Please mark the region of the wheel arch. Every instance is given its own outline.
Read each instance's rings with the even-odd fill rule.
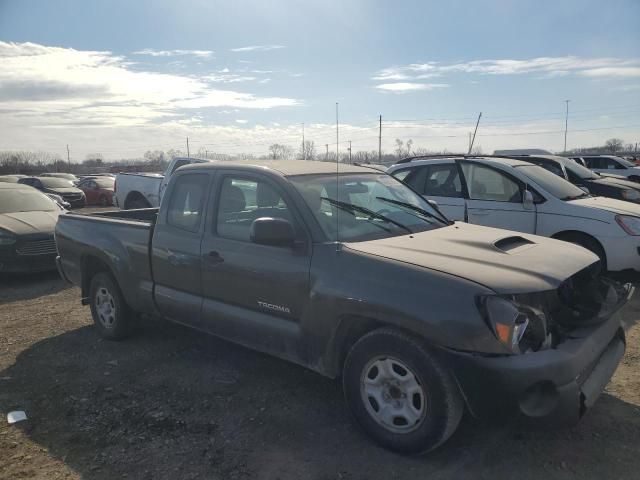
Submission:
[[[130,203],[137,200],[142,201],[147,204],[147,207],[151,208],[151,205],[147,198],[140,192],[136,190],[129,192],[126,197],[124,203],[124,209],[130,209]]]
[[[86,304],[88,301],[91,283],[92,278],[97,274],[102,272],[106,272],[110,274],[116,283],[118,283],[115,273],[106,261],[93,254],[89,254],[81,257],[81,295],[83,304]]]
[[[573,237],[574,239],[581,238],[594,243],[600,250],[603,256],[605,266],[607,258],[606,251],[602,243],[594,236],[588,233],[582,231],[574,230],[565,230],[552,234],[551,238],[559,240],[567,241],[572,242],[568,239]]]

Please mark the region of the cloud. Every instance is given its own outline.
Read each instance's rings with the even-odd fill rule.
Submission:
[[[258,52],[262,52],[286,48],[285,46],[281,45],[251,45],[253,46],[248,46],[230,49],[230,51],[235,52],[251,52],[255,51]]]
[[[602,58],[586,58],[573,56],[563,57],[540,57],[522,60],[510,59],[476,60],[466,62],[450,63],[436,62],[414,63],[402,66],[395,66],[381,69],[372,76],[372,80],[381,81],[406,81],[443,76],[449,74],[461,73],[485,75],[510,75],[539,74],[541,78],[550,78],[575,74],[591,77],[633,77],[640,76],[640,59]]]
[[[164,121],[169,118],[184,118],[195,114],[190,109],[217,107],[228,107],[246,109],[264,109],[301,105],[297,99],[282,97],[264,97],[251,93],[217,88],[215,84],[245,82],[256,78],[226,72],[198,78],[189,76],[131,69],[131,64],[126,58],[107,51],[85,51],[27,43],[9,43],[0,41],[0,118],[5,110],[23,112],[30,117],[32,126],[81,124],[92,125],[96,122],[105,125],[140,125]]]
[[[168,50],[156,50],[147,48],[142,50],[131,52],[135,55],[145,55],[155,57],[162,57],[185,56],[193,56],[201,58],[210,58],[215,52],[208,50],[184,50],[180,49]]]
[[[236,119],[235,122],[239,124],[247,124],[248,122],[248,120],[242,119]]]
[[[448,87],[448,84],[434,84],[420,83],[400,82],[395,83],[387,83],[376,85],[375,88],[386,91],[397,93],[404,93],[412,91],[425,90],[430,90],[438,88],[444,88]]]

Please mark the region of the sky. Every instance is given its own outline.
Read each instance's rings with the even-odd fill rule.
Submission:
[[[382,118],[382,149],[393,152],[396,139],[429,150],[466,151],[478,114],[482,112],[476,143],[486,153],[505,148],[540,148],[563,151],[566,103],[569,99],[567,148],[598,145],[615,136],[630,144],[640,141],[640,0],[467,0],[430,1],[422,0],[287,0],[173,1],[0,0],[0,150],[42,150],[65,156],[68,144],[73,162],[98,152],[108,159],[141,157],[146,150],[185,150],[188,136],[191,152],[266,154],[273,142],[299,149],[304,128],[305,139],[315,142],[317,152],[346,150],[351,140],[353,150],[378,150],[379,114]],[[336,143],[336,102],[339,106],[340,134]]]

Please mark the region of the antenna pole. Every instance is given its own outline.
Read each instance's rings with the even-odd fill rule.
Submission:
[[[187,157],[190,158],[189,142],[189,138],[187,136],[186,140],[187,152]]]
[[[338,194],[339,186],[339,112],[339,106],[337,101],[336,103],[336,195],[336,201],[339,201],[339,192]],[[337,206],[334,210],[336,214],[336,252],[340,252],[339,227],[339,215]]]
[[[471,153],[475,139],[479,124],[482,114],[482,112],[480,112],[478,117],[473,135],[471,142],[469,146],[468,154],[472,154]]]
[[[383,116],[379,115],[379,140],[378,159],[378,163],[381,164],[381,142],[382,122],[382,117]]]
[[[69,172],[71,172],[70,154],[69,147],[67,143],[66,147],[67,151],[67,155],[68,163]]]
[[[305,125],[303,121],[302,126],[302,148],[303,160],[306,160],[305,141]]]
[[[352,142],[353,141],[349,140],[349,164],[352,164]]]

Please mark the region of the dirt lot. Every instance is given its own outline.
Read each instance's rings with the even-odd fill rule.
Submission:
[[[177,326],[148,319],[143,321],[133,338],[117,343],[101,340],[91,326],[89,310],[79,304],[79,292],[52,274],[0,279],[0,479],[44,478],[217,479],[263,478],[272,479],[359,479],[428,478],[611,479],[638,478],[640,467],[640,326],[630,327],[627,354],[606,392],[578,426],[567,430],[551,431],[525,426],[513,419],[497,426],[465,418],[459,430],[444,447],[425,457],[402,457],[376,447],[350,423],[338,384],[304,369]],[[30,420],[11,426],[6,424],[6,412],[17,409],[25,410]],[[624,317],[631,323],[640,316],[640,299],[625,306]]]

